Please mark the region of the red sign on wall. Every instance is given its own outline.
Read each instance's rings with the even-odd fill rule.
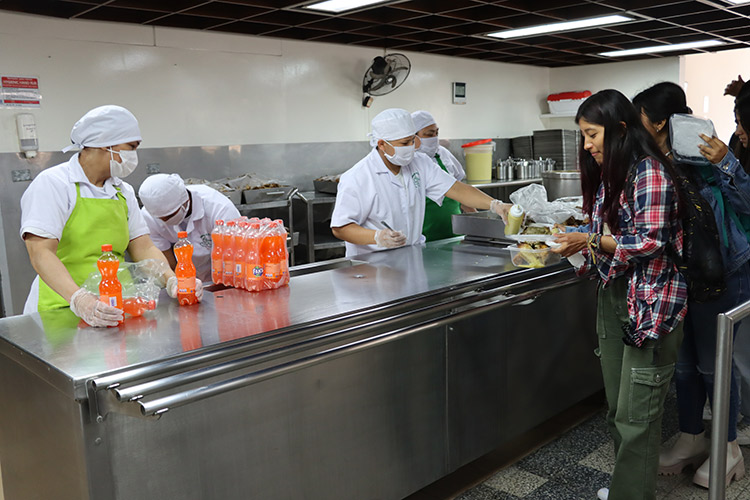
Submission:
[[[11,107],[40,107],[41,103],[41,96],[39,90],[39,82],[38,78],[17,76],[0,76],[0,106]]]

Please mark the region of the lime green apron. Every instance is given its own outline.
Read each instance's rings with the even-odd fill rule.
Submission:
[[[128,214],[127,203],[119,188],[117,188],[117,199],[81,198],[80,187],[76,182],[76,204],[66,223],[61,236],[56,253],[77,285],[81,285],[92,272],[96,271],[95,264],[101,254],[101,245],[111,243],[115,254],[121,259],[129,243]],[[39,283],[39,291],[38,312],[70,306],[68,302],[55,292],[40,278]]]
[[[441,206],[428,198],[426,199],[425,214],[422,233],[426,238],[426,241],[432,241],[440,239],[450,238],[456,236],[452,231],[452,215],[461,213],[459,202],[449,198],[445,197]],[[446,172],[449,172],[442,162],[438,153],[434,156],[439,166]]]

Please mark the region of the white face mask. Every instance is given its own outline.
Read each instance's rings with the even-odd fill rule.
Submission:
[[[412,160],[415,152],[415,148],[414,144],[407,146],[393,146],[389,141],[383,141],[391,145],[394,149],[394,154],[390,155],[384,152],[385,157],[389,160],[392,164],[400,166],[405,166],[409,164]]]
[[[110,172],[112,177],[124,178],[131,174],[134,171],[138,164],[137,150],[127,150],[115,151],[111,149],[107,149],[111,153],[110,166]],[[120,155],[122,162],[117,162],[113,157],[115,152]]]
[[[427,155],[431,158],[435,155],[438,149],[439,143],[439,139],[436,135],[436,137],[420,138],[421,144],[419,151]]]
[[[187,207],[184,203],[173,216],[163,222],[169,226],[176,226],[183,222],[186,216],[187,211]]]

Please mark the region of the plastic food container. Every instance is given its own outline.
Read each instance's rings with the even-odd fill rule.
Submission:
[[[547,99],[550,111],[553,114],[575,114],[577,111],[579,106],[587,97],[591,96],[591,92],[587,90],[585,91],[566,92],[554,94],[550,94]]]
[[[550,265],[556,264],[560,262],[561,258],[560,254],[550,252],[551,248],[534,249],[520,248],[516,245],[512,245],[507,247],[510,252],[512,262],[514,266],[525,268],[541,268]]]
[[[461,146],[463,149],[466,161],[466,180],[472,182],[491,182],[492,178],[492,160],[494,149],[494,143],[491,138],[468,143]]]

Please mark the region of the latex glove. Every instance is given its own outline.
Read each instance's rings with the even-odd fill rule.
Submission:
[[[384,248],[394,248],[406,245],[406,235],[399,231],[395,231],[387,229],[376,230],[374,238],[377,246]]]
[[[175,275],[168,279],[166,287],[167,292],[169,296],[173,298],[177,298],[178,286],[178,281]],[[200,301],[203,295],[203,284],[201,280],[196,278],[195,292],[197,300]]]
[[[496,199],[493,199],[490,204],[490,210],[494,213],[500,216],[503,222],[507,224],[508,220],[508,214],[512,204],[502,202]]]
[[[119,322],[123,320],[123,311],[100,301],[98,297],[84,289],[80,288],[71,296],[70,307],[72,312],[88,324],[94,327],[100,327],[117,326]]]

